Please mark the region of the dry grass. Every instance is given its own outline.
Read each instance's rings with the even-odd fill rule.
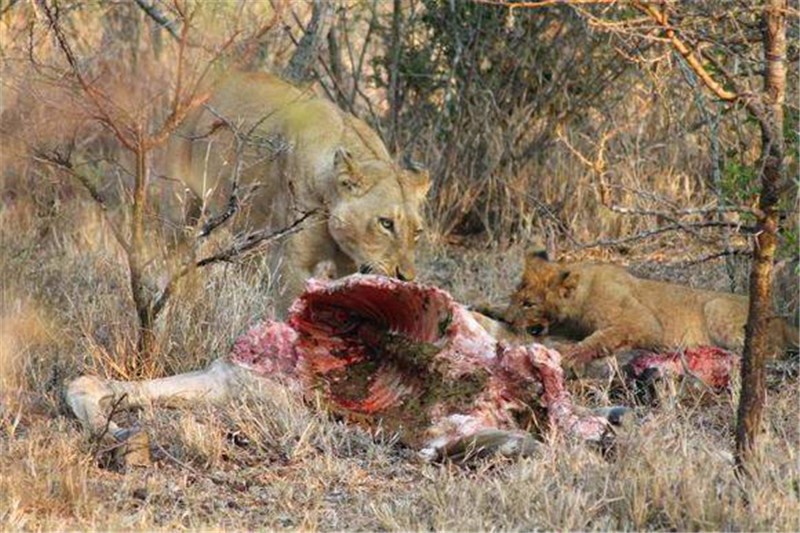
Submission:
[[[8,203],[0,214],[2,301],[2,350],[0,354],[0,529],[199,529],[424,530],[546,529],[775,530],[800,530],[797,393],[796,382],[786,382],[771,392],[758,474],[744,486],[734,477],[730,462],[735,399],[721,397],[638,409],[638,422],[621,437],[615,455],[605,458],[594,449],[568,442],[552,441],[534,458],[518,461],[490,459],[467,466],[422,464],[388,435],[369,436],[302,405],[280,388],[245,392],[228,407],[199,407],[183,411],[146,410],[137,416],[150,438],[156,462],[151,468],[114,469],[103,465],[104,456],[64,411],[59,394],[64,381],[86,371],[119,378],[117,363],[130,352],[133,318],[121,261],[96,218],[86,214],[82,201],[68,201],[47,218],[37,217],[26,202]],[[256,319],[271,312],[267,289],[248,281],[248,272],[233,265],[206,271],[183,289],[163,325],[160,373],[193,369],[224,353],[234,337]],[[428,244],[419,265],[426,279],[447,288],[464,301],[500,301],[517,280],[522,250],[460,249]],[[604,386],[575,386],[581,402],[591,405],[610,401]],[[707,265],[671,273],[706,285],[713,276]],[[663,276],[670,273],[652,261],[640,268]]]

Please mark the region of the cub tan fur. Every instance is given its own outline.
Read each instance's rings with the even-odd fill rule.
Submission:
[[[629,348],[650,349],[676,348],[705,345],[713,345],[732,350],[742,350],[749,300],[745,296],[695,289],[676,284],[636,278],[621,267],[609,264],[575,263],[555,263],[547,261],[544,253],[534,252],[527,255],[522,279],[511,299],[505,318],[518,330],[538,334],[547,331],[584,339],[567,350],[566,356],[578,362],[583,362]],[[797,334],[782,318],[776,317],[771,322],[772,351],[776,354],[797,345]]]
[[[171,175],[181,180],[200,198],[220,210],[228,198],[234,169],[240,167],[240,197],[248,196],[239,228],[285,227],[303,213],[319,209],[323,217],[286,240],[279,255],[284,309],[301,290],[318,265],[324,262],[335,265],[337,275],[341,276],[361,270],[374,272],[409,280],[415,277],[415,244],[422,231],[421,207],[431,182],[426,172],[401,168],[391,157],[375,131],[362,121],[342,111],[330,102],[268,74],[235,72],[228,74],[215,86],[207,103],[190,117],[171,145]]]

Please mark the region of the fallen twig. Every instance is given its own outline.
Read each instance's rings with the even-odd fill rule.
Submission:
[[[93,446],[92,456],[95,461],[101,450],[100,445],[105,437],[109,432],[113,417],[118,413],[121,412],[120,406],[127,397],[127,393],[126,393],[115,399],[107,416],[103,430],[92,436]],[[114,449],[123,443],[118,443],[107,450]]]

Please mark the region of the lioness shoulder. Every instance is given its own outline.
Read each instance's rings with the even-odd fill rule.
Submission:
[[[213,87],[207,103],[191,115],[171,143],[171,174],[185,183],[208,207],[223,207],[230,194],[233,178],[237,177],[242,212],[238,216],[239,229],[284,228],[305,213],[315,211],[323,214],[286,240],[280,249],[280,270],[284,309],[302,289],[306,281],[322,261],[334,265],[338,277],[358,271],[379,273],[404,279],[415,278],[415,245],[423,229],[421,210],[430,182],[427,173],[417,168],[403,168],[392,159],[377,133],[360,119],[342,111],[329,101],[265,73],[230,72]]]
[[[534,334],[557,333],[580,341],[569,350],[568,356],[579,361],[586,361],[627,349],[663,349],[710,345],[738,351],[742,348],[748,309],[748,297],[739,295],[696,289],[677,284],[636,278],[622,267],[611,264],[550,262],[544,253],[539,251],[527,254],[522,279],[512,296],[504,318],[516,329]],[[784,321],[777,317],[771,321],[772,352],[781,352],[797,344],[797,333]]]

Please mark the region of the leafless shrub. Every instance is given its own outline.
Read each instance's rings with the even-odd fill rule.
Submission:
[[[207,14],[199,5],[174,2],[167,13],[149,2],[109,6],[99,12],[100,32],[91,36],[96,42],[87,44],[74,24],[95,12],[83,3],[59,4],[42,0],[29,6],[36,17],[28,27],[32,38],[24,45],[10,48],[22,64],[11,78],[21,102],[4,116],[2,131],[34,166],[35,172],[68,178],[84,189],[101,213],[128,267],[130,289],[138,323],[135,350],[124,350],[134,356],[117,363],[117,370],[127,375],[153,374],[158,348],[156,323],[180,282],[197,268],[234,259],[293,232],[313,213],[304,213],[290,226],[235,235],[229,243],[204,252],[201,244],[234,216],[248,197],[237,189],[239,164],[234,165],[230,199],[221,213],[206,211],[192,226],[170,215],[170,196],[185,204],[185,192],[167,176],[157,174],[159,157],[163,159],[167,142],[187,116],[207,101],[215,70],[227,68],[252,41],[262,38],[277,21],[277,11],[253,28],[253,20],[242,21],[248,10],[233,11],[233,25],[209,36]],[[168,246],[170,223],[176,226],[178,246]],[[32,96],[42,98],[44,106],[28,99],[29,110],[21,103]],[[64,120],[55,131],[50,126],[56,117]],[[248,138],[236,136],[237,142],[245,146]],[[140,35],[147,27],[153,31],[146,38]],[[104,43],[109,47],[97,54],[92,48],[102,48]],[[119,189],[115,199],[110,190]],[[161,28],[170,38],[162,38]]]

